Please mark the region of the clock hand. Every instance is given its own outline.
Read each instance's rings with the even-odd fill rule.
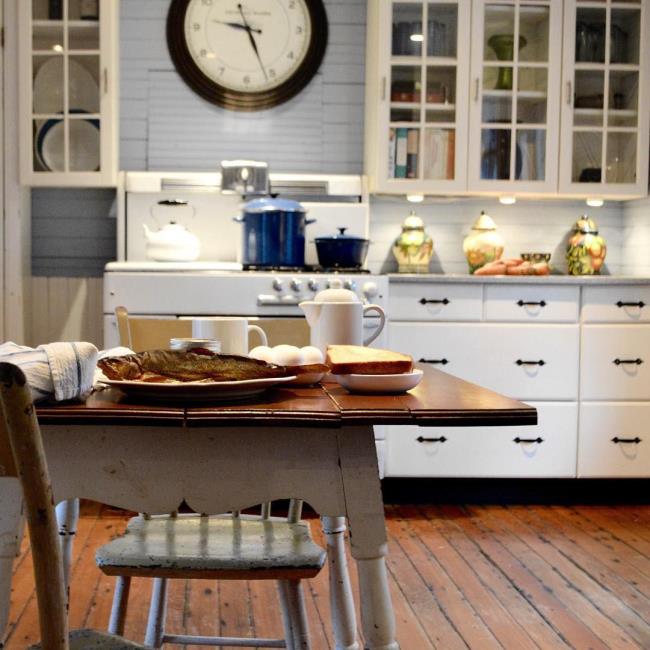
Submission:
[[[257,29],[243,24],[218,20],[214,19],[211,21],[213,22],[226,25],[233,28],[238,29],[245,31],[249,31],[254,32],[259,34],[263,33],[261,29]]]
[[[258,49],[257,44],[253,35],[252,30],[248,23],[244,14],[243,9],[241,3],[239,3],[238,8],[242,18],[244,25],[244,27],[248,34],[249,40],[258,60],[263,73],[266,80],[268,80],[268,76],[259,53]]]

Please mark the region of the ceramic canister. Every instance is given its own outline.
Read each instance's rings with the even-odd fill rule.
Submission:
[[[568,242],[567,253],[568,272],[572,275],[588,275],[599,274],[606,256],[606,244],[604,238],[598,234],[596,223],[586,215],[582,215],[575,224],[573,233]]]
[[[497,228],[495,222],[483,210],[479,217],[473,225],[470,233],[465,239],[463,243],[463,249],[469,265],[469,270],[472,274],[478,269],[490,262],[500,259],[504,250],[504,241],[500,234],[496,233]]]
[[[401,234],[395,239],[392,249],[393,254],[398,263],[398,272],[403,273],[428,273],[430,261],[433,254],[433,239],[425,232],[423,220],[412,210],[410,214],[404,221]]]

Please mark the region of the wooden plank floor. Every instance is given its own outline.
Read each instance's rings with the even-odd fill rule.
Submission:
[[[389,573],[401,650],[470,648],[475,649],[650,648],[650,506],[391,506],[386,508],[390,540]],[[282,631],[274,582],[236,583],[205,581],[173,581],[169,596],[168,630],[203,634],[280,636]],[[96,569],[93,549],[124,529],[127,514],[87,503],[83,509],[74,554],[71,609],[71,626],[106,628],[114,582]],[[23,649],[38,639],[37,622],[28,540],[15,564],[8,650]],[[306,599],[314,650],[333,648],[330,634],[326,571],[307,584]],[[146,621],[150,582],[142,578],[133,583],[126,633],[131,639],[142,640]],[[323,543],[317,520],[313,520],[314,535]]]

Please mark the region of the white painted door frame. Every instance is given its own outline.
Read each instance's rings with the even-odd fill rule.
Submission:
[[[29,189],[19,184],[19,151],[18,130],[19,116],[18,79],[20,63],[18,56],[18,6],[23,0],[0,0],[0,5],[4,30],[4,46],[2,54],[2,103],[0,119],[1,130],[0,143],[2,150],[2,183],[3,187],[1,208],[2,232],[0,239],[2,256],[0,276],[2,291],[0,314],[0,340],[12,340],[24,344],[28,336],[26,306],[30,304],[28,299],[31,276],[30,196]]]

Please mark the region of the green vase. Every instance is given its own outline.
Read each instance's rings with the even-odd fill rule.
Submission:
[[[510,34],[498,34],[489,38],[488,44],[493,50],[496,55],[498,60],[505,61],[514,61],[514,35]],[[513,67],[499,67],[498,77],[495,87],[496,90],[512,90],[513,86]],[[520,50],[528,43],[523,36],[519,36],[519,48]]]

